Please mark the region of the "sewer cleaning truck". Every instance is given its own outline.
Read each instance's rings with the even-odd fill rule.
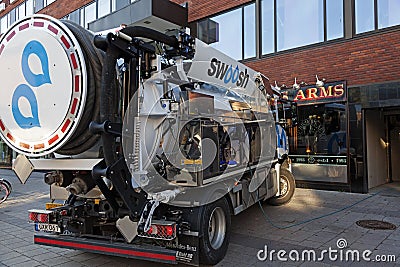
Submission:
[[[34,170],[44,171],[44,182],[50,186],[50,201],[45,207],[29,210],[29,221],[35,229],[34,243],[38,244],[173,264],[181,262],[192,265],[217,263],[223,259],[228,247],[231,228],[231,216],[238,214],[259,201],[267,201],[274,205],[286,204],[294,194],[295,183],[288,154],[288,140],[285,130],[289,129],[288,121],[296,121],[295,105],[284,97],[279,88],[271,86],[266,77],[193,37],[181,29],[174,29],[166,33],[140,26],[126,26],[102,35],[97,35],[67,20],[58,20],[45,15],[33,15],[16,22],[0,38],[0,73],[1,87],[0,118],[0,137],[18,154],[12,168],[23,184]]]

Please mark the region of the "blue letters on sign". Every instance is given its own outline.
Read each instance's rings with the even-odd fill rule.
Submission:
[[[239,72],[240,72],[238,67],[237,65],[235,69],[233,72],[233,68],[231,64],[229,68],[228,68],[226,73],[224,77],[224,83],[226,84],[230,82],[232,83],[236,83],[239,77]]]
[[[28,129],[36,126],[40,128],[40,124],[38,116],[38,109],[36,97],[32,89],[27,85],[21,83],[16,89],[13,95],[12,100],[12,112],[15,120],[20,127],[24,129]],[[27,99],[30,105],[32,117],[25,117],[21,112],[19,108],[18,102],[21,97],[23,97]]]
[[[51,83],[49,73],[48,58],[47,53],[45,49],[42,44],[37,41],[30,41],[23,50],[22,59],[21,65],[23,74],[26,80],[31,86],[36,87],[40,86],[47,83]],[[31,54],[37,55],[40,60],[42,70],[42,74],[35,74],[30,70],[28,59]]]
[[[43,85],[47,83],[51,83],[49,72],[49,68],[48,57],[47,53],[44,47],[40,42],[33,40],[28,43],[25,47],[22,54],[21,64],[22,70],[23,75],[28,84],[33,87],[38,87]],[[38,105],[36,96],[33,90],[29,86],[25,84],[21,84],[15,89],[12,99],[12,111],[14,118],[16,122],[21,128],[26,129],[36,127],[40,127],[38,112]],[[29,65],[29,58],[32,54],[36,55],[40,61],[42,73],[40,74],[34,74],[31,69]],[[18,104],[21,97],[27,99],[30,105],[32,117],[25,117],[21,112]]]

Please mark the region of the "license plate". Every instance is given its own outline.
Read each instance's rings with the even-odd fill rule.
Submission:
[[[37,231],[54,232],[60,233],[61,232],[60,227],[56,224],[50,224],[40,223],[36,223],[35,226],[35,230]]]

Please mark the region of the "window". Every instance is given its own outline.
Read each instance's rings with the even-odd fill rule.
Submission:
[[[205,19],[198,22],[198,34],[199,38],[207,43],[212,43],[215,39],[218,44],[213,44],[214,47],[236,59],[245,59],[262,55],[286,50],[294,48],[344,37],[344,0],[309,0],[305,1],[293,0],[260,0],[260,10],[256,10],[255,3],[243,6],[217,16]],[[260,11],[260,25],[257,26],[256,15]],[[217,22],[217,27],[210,27],[210,21]],[[259,37],[261,43],[258,51],[256,41]]]
[[[69,14],[68,19],[72,21],[73,22],[74,22],[78,24],[82,24],[80,22],[80,10],[75,10],[75,11]]]
[[[9,25],[11,25],[15,22],[17,18],[16,17],[16,9],[12,9],[9,13],[9,18],[10,22],[9,20]]]
[[[98,16],[99,18],[104,16],[110,13],[111,9],[111,5],[110,0],[98,0]]]
[[[400,16],[398,15],[400,11],[400,1],[396,0],[355,0],[355,33],[357,34],[376,30],[397,25],[400,25]]]
[[[400,24],[400,1],[396,0],[378,0],[377,4],[378,4],[377,10],[378,12],[378,28],[381,29],[387,27],[389,27]]]
[[[333,0],[326,0],[326,16],[327,30],[326,28],[327,34],[327,40],[330,40],[344,37],[344,30],[343,1]]]
[[[18,18],[21,19],[25,17],[26,16],[25,7],[25,3],[22,3],[18,8]]]
[[[275,22],[274,15],[274,0],[262,0],[261,3],[261,26],[262,50],[262,54],[272,53],[275,51],[274,44],[274,20]]]
[[[375,28],[374,4],[374,0],[355,0],[355,10],[356,34],[357,34],[374,30]]]
[[[277,26],[277,50],[280,51],[315,43],[324,41],[324,23],[323,4],[323,0],[309,0],[305,1],[291,0],[281,0],[277,2],[277,16],[276,20]]]
[[[116,9],[114,10],[118,10],[121,9],[126,6],[130,4],[130,0],[115,0],[115,7]]]
[[[0,22],[1,26],[1,33],[5,33],[8,28],[8,14],[2,17]]]
[[[245,6],[244,9],[244,43],[243,41],[244,47],[244,58],[248,58],[255,57],[256,55],[256,31],[255,10],[255,4],[250,4],[252,5]]]
[[[96,20],[96,2],[93,2],[93,3],[89,5],[84,8],[85,20],[84,28],[88,28],[88,24],[93,21]]]
[[[43,9],[44,5],[44,0],[34,0],[34,9],[35,13],[42,9]]]
[[[243,9],[239,8],[212,18],[211,19],[219,24],[219,42],[211,44],[211,46],[225,53],[229,56],[237,60],[242,59],[242,10]]]
[[[203,20],[198,23],[198,32],[200,39],[207,43],[211,43],[211,46],[221,51],[231,57],[237,60],[254,57],[257,55],[256,48],[256,11],[255,4],[253,3],[214,17]]]
[[[294,175],[296,175],[296,179],[301,180],[347,183],[347,160],[348,154],[355,149],[347,147],[347,123],[346,106],[345,102],[340,102],[336,103],[327,103],[312,105],[298,106],[298,125],[294,128],[288,130],[290,149],[290,157],[293,163],[292,167]]]
[[[34,3],[33,1],[35,0],[27,0],[26,3],[26,16],[32,15],[34,12]]]
[[[309,0],[305,1],[291,0],[261,0],[261,54],[266,54],[325,41],[344,37],[344,21],[343,0]],[[275,49],[275,41],[277,46]],[[323,24],[326,20],[326,25]],[[324,11],[324,4],[326,7]]]
[[[295,141],[294,140],[295,148],[292,143],[293,154],[302,155],[308,154],[313,155],[337,155],[345,153],[346,143],[346,130],[347,132],[346,121],[345,102],[339,103],[323,104],[302,106],[298,107],[298,117],[297,136],[294,137]]]

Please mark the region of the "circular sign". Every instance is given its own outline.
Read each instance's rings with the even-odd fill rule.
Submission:
[[[17,152],[30,156],[42,156],[57,150],[65,144],[73,133],[78,124],[84,109],[86,98],[86,67],[83,54],[76,39],[70,30],[58,20],[44,15],[33,15],[14,24],[0,39],[0,75],[1,85],[0,92],[1,96],[0,107],[0,135],[5,142]]]

